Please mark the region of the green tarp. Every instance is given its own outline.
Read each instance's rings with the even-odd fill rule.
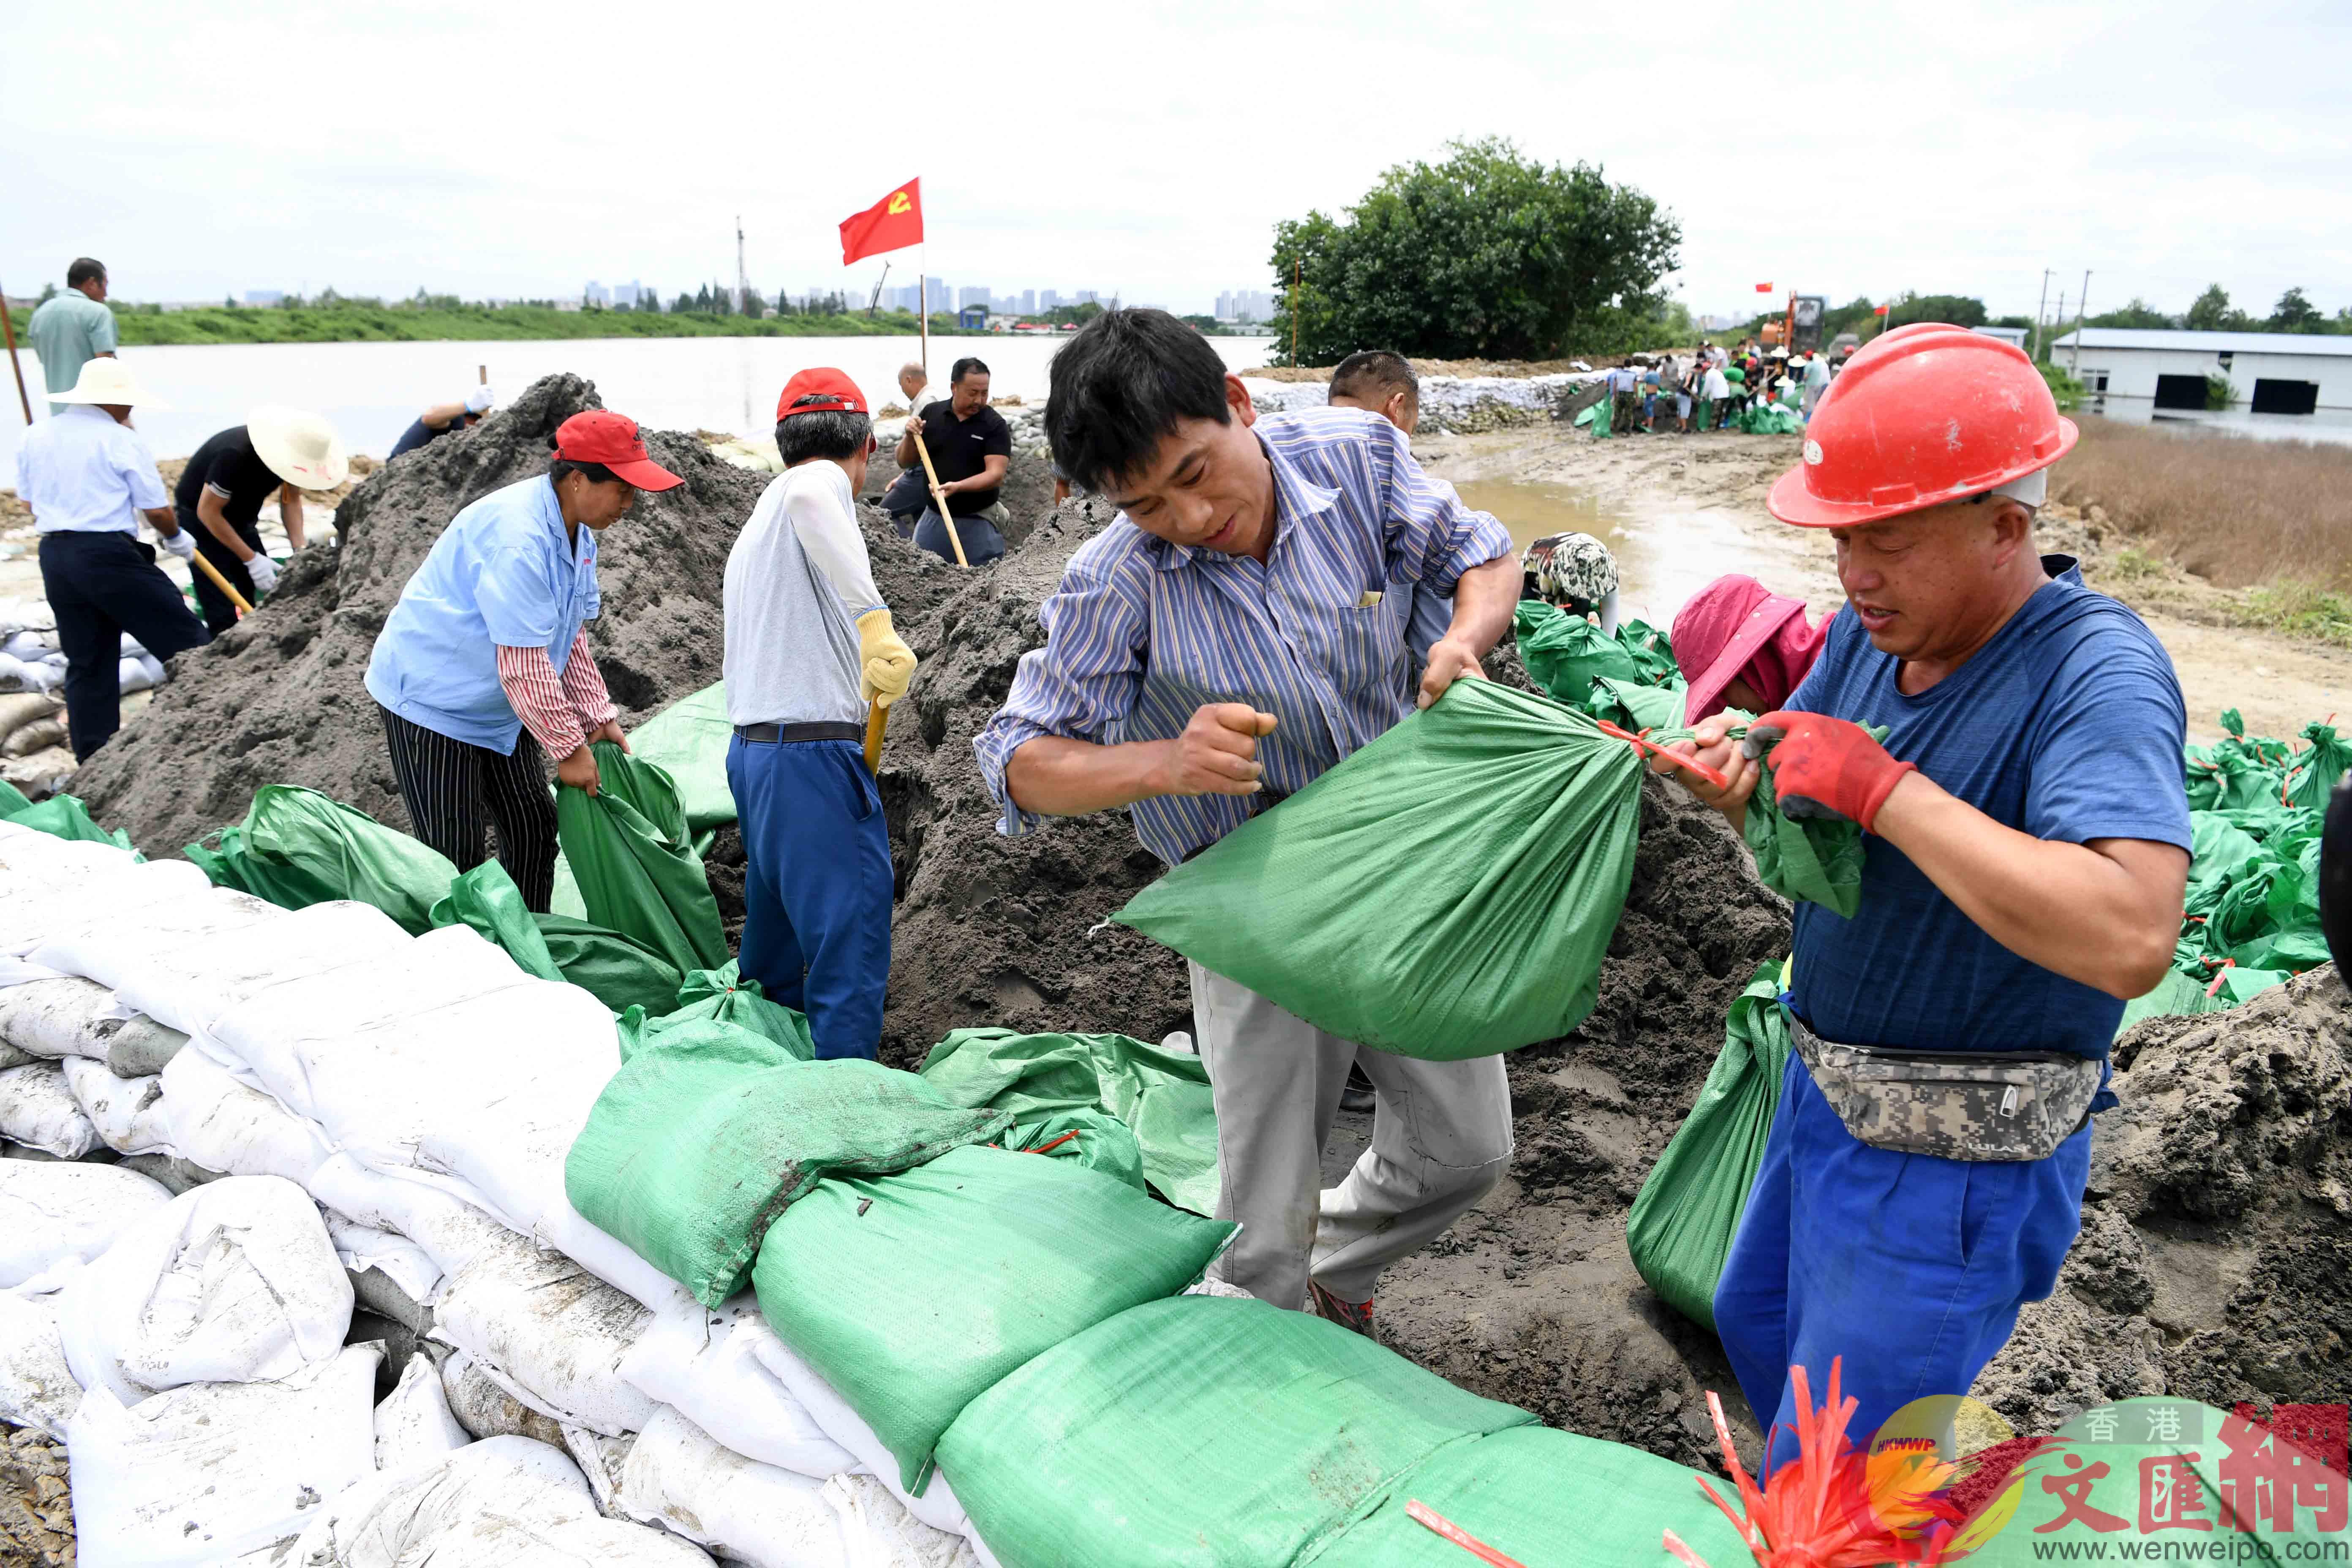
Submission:
[[[1649,1173],[1627,1216],[1627,1247],[1637,1269],[1660,1297],[1689,1319],[1713,1329],[1712,1298],[1759,1165],[1773,1121],[1790,1046],[1787,1019],[1779,1000],[1781,963],[1761,964],[1729,1010],[1724,1044],[1690,1111]]]
[[[1667,686],[1654,686],[1603,677],[1593,683],[1590,705],[1592,715],[1640,733],[1654,729],[1680,726],[1685,712],[1686,688],[1678,676]]]
[[[504,866],[493,858],[458,878],[430,912],[435,927],[464,923],[505,950],[524,971],[544,979],[580,984],[616,1014],[633,1005],[666,1011],[676,1005],[680,974],[665,958],[629,938],[569,917],[530,913]]]
[[[0,783],[6,795],[0,796],[0,819],[69,840],[107,843],[127,851],[132,848],[127,830],[105,831],[94,822],[82,800],[70,795],[58,795],[37,804],[30,803],[12,786]]]
[[[688,828],[694,835],[737,820],[737,809],[727,780],[726,761],[732,732],[723,680],[676,701],[630,732],[629,741],[634,755],[664,770],[674,782]]]
[[[952,1106],[919,1077],[864,1060],[803,1061],[758,1033],[705,1019],[647,1032],[632,1015],[622,1026],[623,1064],[600,1095],[566,1159],[565,1193],[579,1213],[714,1307],[741,1287],[772,1220],[831,1172],[900,1172],[963,1144],[1000,1137],[1013,1120],[1007,1113]],[[871,1296],[862,1289],[843,1304],[861,1312],[873,1310]]]
[[[1074,1163],[998,1148],[961,1147],[894,1177],[830,1177],[782,1212],[762,1243],[753,1278],[763,1316],[772,1330],[844,1396],[900,1462],[902,1484],[916,1493],[927,1486],[935,1446],[969,1404],[1037,1357],[1135,1306],[1170,1297],[1198,1279],[1238,1228],[1160,1205],[1116,1178]],[[1128,1468],[1157,1467],[1171,1457],[1139,1448],[1121,1456]]]
[[[661,768],[631,755],[611,742],[596,742],[591,748],[599,768],[599,794],[565,786],[557,790],[559,837],[580,891],[589,922],[633,938],[659,953],[680,971],[719,968],[731,957],[702,863],[691,846],[688,826],[674,783]]]
[[[291,910],[334,900],[355,900],[375,906],[414,935],[434,929],[432,909],[448,893],[458,874],[453,864],[429,847],[316,791],[293,785],[267,784],[258,789],[243,821],[186,847],[184,853],[218,885],[231,887]]]
[[[1643,764],[1633,748],[1564,705],[1480,679],[1456,681],[1434,706],[1408,717],[1308,785],[1140,891],[1115,918],[1328,1031],[1371,1047],[1430,1060],[1492,1055],[1564,1034],[1586,1017],[1597,995],[1599,970],[1622,911],[1633,864]],[[1368,890],[1410,889],[1412,896],[1366,896]]]
[[[0,779],[0,820],[12,820],[17,814],[30,807],[33,803],[12,784]]]
[[[1171,1051],[1121,1035],[1024,1035],[994,1027],[954,1030],[933,1048],[920,1068],[921,1075],[954,1104],[1005,1110],[1024,1123],[1056,1112],[1099,1110],[1115,1117],[1131,1131],[1140,1149],[1143,1175],[1162,1196],[1204,1216],[1215,1214],[1219,1188],[1215,1115],[1205,1068],[1197,1056]]]
[[[658,1022],[661,1027],[689,1020],[711,1020],[733,1025],[764,1036],[800,1060],[814,1059],[815,1047],[804,1015],[766,998],[760,983],[740,977],[737,961],[730,961],[719,969],[689,971],[677,988],[673,1009]]]
[[[1473,1568],[1475,1558],[1410,1517],[1406,1506],[1416,1500],[1476,1539],[1528,1568],[1582,1568],[1601,1564],[1673,1564],[1661,1542],[1668,1528],[1715,1568],[1741,1568],[1753,1561],[1735,1527],[1698,1487],[1699,1473],[1636,1448],[1557,1430],[1528,1426],[1446,1445],[1391,1487],[1378,1508],[1299,1562],[1328,1568]],[[1716,1489],[1737,1506],[1737,1491],[1726,1477],[1710,1476]]]
[[[1157,1568],[1295,1564],[1321,1552],[1333,1567],[1356,1561],[1329,1544],[1352,1521],[1392,1492],[1397,1482],[1445,1445],[1534,1422],[1528,1412],[1476,1397],[1367,1339],[1318,1318],[1247,1300],[1199,1296],[1154,1301],[1102,1322],[1030,1360],[970,1404],[941,1441],[938,1455],[971,1519],[1007,1568]]]

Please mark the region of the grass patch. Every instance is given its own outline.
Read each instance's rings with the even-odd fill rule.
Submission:
[[[2082,420],[2082,440],[2053,471],[2052,499],[2079,507],[2101,506],[2110,521],[2145,551],[2169,558],[2189,572],[2226,588],[2266,587],[2276,614],[2295,624],[2329,625],[2326,600],[2341,606],[2352,584],[2352,447],[2300,441],[2270,441],[2114,422],[2094,416]]]
[[[2244,596],[2243,616],[2248,624],[2352,650],[2352,598],[2305,579],[2288,578],[2251,588]]]

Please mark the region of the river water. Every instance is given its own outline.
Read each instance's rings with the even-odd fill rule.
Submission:
[[[486,365],[492,388],[509,395],[547,374],[568,370],[594,382],[606,405],[651,427],[762,435],[773,430],[775,401],[785,381],[798,369],[828,364],[848,372],[876,407],[897,398],[896,371],[919,353],[917,337],[677,338],[175,346],[123,349],[121,356],[149,391],[170,406],[140,411],[133,420],[158,458],[185,456],[220,428],[241,423],[251,407],[273,402],[313,409],[332,419],[350,450],[383,457],[424,406],[462,397]],[[1046,366],[1062,338],[932,336],[929,359],[934,384],[943,396],[948,368],[959,356],[976,355],[991,366],[992,395],[1040,399],[1047,390]],[[1233,370],[1264,365],[1276,343],[1268,336],[1206,339]],[[14,411],[0,425],[0,484],[14,485],[16,450],[24,431]],[[47,416],[36,357],[20,347],[37,418]]]

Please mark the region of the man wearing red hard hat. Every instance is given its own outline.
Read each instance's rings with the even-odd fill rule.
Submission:
[[[559,426],[549,472],[495,490],[461,509],[404,586],[373,647],[365,686],[380,707],[396,784],[417,837],[466,871],[485,859],[485,828],[495,824],[499,856],[532,912],[548,912],[558,851],[556,812],[548,792],[542,754],[555,758],[561,783],[596,793],[600,779],[589,742],[625,742],[583,626],[600,613],[595,536],[631,510],[640,490],[665,491],[683,482],[652,459],[635,423],[616,413],[596,410],[574,415]]]
[[[1911,1400],[1963,1394],[2011,1333],[2021,1304],[2048,1296],[2079,1226],[2094,1111],[2108,1107],[2106,1053],[2126,1002],[2155,986],[2171,963],[2192,840],[2180,763],[2185,705],[2167,652],[2136,616],[2033,547],[2047,473],[2078,436],[2022,352],[1957,327],[1922,323],[1885,334],[1857,352],[1813,411],[1801,464],[1776,482],[1767,504],[1781,521],[1832,531],[1846,600],[1802,684],[1736,742],[1716,717],[1679,746],[1724,771],[1730,787],[1691,786],[1738,825],[1762,767],[1790,815],[1847,817],[1865,833],[1861,908],[1851,921],[1808,902],[1795,910],[1790,1057],[1765,1155],[1714,1299],[1717,1330],[1744,1391],[1768,1431],[1795,1420],[1788,1369],[1803,1364],[1818,1388],[1841,1355],[1858,1443]],[[1795,1447],[1784,1433],[1769,1456],[1784,1462]]]
[[[818,1058],[877,1058],[889,962],[893,882],[887,824],[862,748],[867,703],[887,706],[907,692],[917,666],[876,585],[855,505],[875,448],[867,405],[856,384],[840,370],[821,367],[799,372],[785,385],[777,408],[776,441],[786,470],[768,486],[731,549],[724,576],[724,674],[731,727],[727,769],[746,851],[745,905],[739,967],[773,1000],[805,1013]]]

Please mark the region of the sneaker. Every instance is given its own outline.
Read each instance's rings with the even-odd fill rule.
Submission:
[[[1370,1300],[1359,1304],[1343,1301],[1318,1282],[1309,1281],[1311,1309],[1317,1315],[1378,1342],[1379,1338],[1374,1322],[1374,1302]]]
[[[1353,1114],[1368,1114],[1375,1110],[1377,1102],[1373,1085],[1359,1066],[1352,1065],[1338,1105],[1341,1110]]]

